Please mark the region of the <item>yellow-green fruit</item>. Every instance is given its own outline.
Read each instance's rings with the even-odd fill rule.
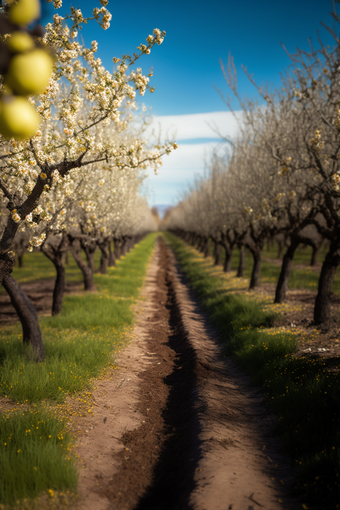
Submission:
[[[5,78],[5,82],[15,93],[23,95],[30,95],[39,94],[43,92],[47,86],[50,78],[53,66],[53,61],[49,54],[44,49],[36,49],[30,52],[16,55],[12,58]]]
[[[0,133],[6,138],[14,138],[20,140],[27,139],[33,136],[36,132],[40,123],[40,118],[35,109],[29,102],[27,99],[20,97],[11,97],[13,98],[6,97],[0,101]]]
[[[33,38],[26,32],[20,31],[14,31],[7,40],[7,46],[12,53],[20,53],[28,51],[33,49],[35,45]]]
[[[26,25],[30,23],[40,17],[40,12],[41,12],[39,0],[18,0],[18,2],[10,7],[8,15],[9,20],[13,23],[21,26]]]

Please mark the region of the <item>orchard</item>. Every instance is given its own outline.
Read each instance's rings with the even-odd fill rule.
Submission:
[[[132,168],[134,176],[123,189],[130,187],[137,193],[138,170],[150,165],[157,171],[162,155],[172,151],[174,144],[151,149],[138,133],[124,134],[132,123],[136,92],[142,96],[149,87],[149,76],[144,76],[140,68],[132,69],[137,60],[154,46],[163,42],[165,34],[156,28],[147,45],[141,45],[133,58],[125,54],[122,59],[113,56],[117,68],[112,75],[103,67],[100,59],[96,59],[97,43],[93,42],[90,49],[83,46],[77,41],[78,31],[82,24],[91,21],[99,23],[104,30],[108,28],[111,16],[105,7],[94,8],[92,19],[84,19],[80,10],[73,9],[66,21],[56,14],[52,23],[48,24],[44,36],[34,39],[24,30],[19,41],[16,29],[26,25],[39,16],[39,5],[27,0],[22,0],[8,8],[8,22],[13,28],[13,32],[3,35],[10,54],[8,67],[4,73],[0,125],[3,135],[0,149],[1,153],[0,185],[3,205],[1,218],[2,234],[0,245],[1,283],[9,294],[22,322],[24,334],[23,341],[32,345],[38,357],[44,359],[43,346],[36,313],[11,275],[15,257],[12,247],[17,232],[28,232],[29,249],[41,246],[49,235],[59,236],[76,225],[76,211],[72,214],[68,196],[78,193],[77,204],[79,209],[82,195],[88,201],[84,212],[92,211],[92,221],[107,221],[106,215],[113,214],[108,208],[109,203],[103,201],[102,212],[99,204],[101,197],[98,192],[90,200],[87,191],[106,179],[106,192],[114,197],[120,195],[119,180],[116,189],[113,175],[119,171],[122,176]],[[66,210],[74,216],[66,218]],[[88,282],[86,289],[93,286]]]
[[[88,34],[109,30],[113,19],[108,0],[66,12],[61,0],[53,0],[48,8],[38,0],[7,0],[0,3],[0,472],[0,510],[46,508],[146,510],[265,508],[273,510],[337,510],[340,499],[340,392],[339,361],[340,165],[340,20],[333,5],[332,27],[326,26],[328,40],[288,54],[291,65],[282,75],[280,87],[261,86],[244,67],[255,97],[240,92],[237,68],[230,53],[226,67],[220,59],[221,76],[227,92],[218,91],[228,112],[225,128],[236,127],[230,136],[214,124],[216,146],[201,172],[181,191],[176,205],[150,207],[150,174],[175,173],[159,184],[168,198],[185,174],[186,152],[194,162],[208,131],[199,124],[208,114],[180,112],[177,93],[188,109],[196,91],[184,89],[186,77],[191,74],[199,91],[209,71],[202,73],[202,60],[208,70],[206,48],[222,35],[219,18],[210,34],[208,11],[204,15],[205,38],[194,39],[201,13],[190,14],[190,37],[181,37],[159,61],[166,32],[155,27],[132,54],[116,54],[110,43],[104,54],[96,40],[88,44]],[[175,164],[176,136],[155,136],[154,124],[141,98],[154,92],[152,69],[146,74],[141,66],[154,64],[163,76],[168,115],[158,115],[156,121],[171,127],[176,121],[182,146],[178,169]],[[121,4],[111,7],[119,40],[121,25],[135,46],[135,17],[142,26],[141,10],[131,3],[121,19]],[[174,74],[171,58],[182,68]],[[147,16],[159,15],[151,4]],[[222,112],[212,112],[212,119],[222,119]],[[199,54],[199,80],[194,73]],[[42,19],[53,10],[44,28]],[[103,63],[110,51],[110,65]]]
[[[315,251],[323,241],[327,242],[328,250],[320,275],[314,311],[314,324],[327,326],[331,318],[331,295],[333,279],[340,260],[339,214],[340,196],[339,137],[340,131],[339,114],[339,51],[336,45],[331,51],[327,45],[317,52],[312,48],[310,53],[300,51],[290,56],[295,68],[283,77],[281,89],[272,94],[255,84],[265,103],[265,107],[256,105],[252,99],[241,99],[237,89],[237,78],[233,58],[229,58],[227,70],[221,65],[228,88],[239,101],[242,108],[242,118],[237,117],[240,124],[238,138],[233,140],[225,139],[232,149],[228,158],[222,159],[215,154],[211,159],[209,178],[198,180],[194,188],[189,190],[185,199],[174,209],[166,227],[180,233],[184,238],[207,254],[207,245],[210,238],[215,244],[215,254],[219,253],[223,246],[225,253],[224,271],[230,271],[230,260],[233,249],[238,247],[240,255],[240,266],[238,276],[243,276],[243,259],[245,247],[251,254],[254,260],[249,289],[254,289],[259,285],[262,251],[267,241],[278,240],[286,248],[275,293],[275,303],[281,303],[285,300],[294,254],[299,245],[310,245]],[[332,14],[338,28],[339,22],[337,15]],[[232,112],[231,100],[225,101]],[[215,262],[220,263],[218,254]],[[336,41],[335,32],[331,31]]]

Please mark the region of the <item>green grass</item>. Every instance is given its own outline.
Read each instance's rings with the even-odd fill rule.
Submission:
[[[290,289],[304,288],[309,290],[316,291],[318,287],[319,273],[315,271],[309,265],[312,252],[312,247],[304,247],[300,246],[296,251],[294,258],[293,265],[306,265],[306,268],[292,269],[289,280],[288,285]],[[277,253],[277,246],[275,243],[269,250],[266,246],[262,253],[262,260],[260,281],[266,283],[271,283],[276,284],[278,280],[281,268],[265,259],[276,259]],[[246,278],[250,278],[253,264],[253,260],[250,253],[247,249],[245,252],[245,270],[244,274]],[[332,287],[332,291],[336,294],[340,294],[340,265],[336,273]],[[232,270],[236,271],[238,267],[239,254],[239,250],[235,249],[232,256],[231,265]],[[327,248],[323,247],[319,252],[317,258],[318,263],[322,263],[327,253]],[[222,261],[224,261],[224,256],[225,252],[222,247]],[[211,255],[213,252],[212,243],[211,245]]]
[[[36,497],[43,491],[48,490],[52,491],[67,488],[75,492],[77,484],[77,473],[74,458],[70,451],[73,444],[73,439],[66,426],[64,421],[51,417],[49,413],[37,409],[23,412],[16,411],[6,415],[0,415],[0,443],[1,447],[0,462],[0,502],[14,503],[19,499]]]
[[[125,342],[125,333],[127,328],[132,326],[134,317],[131,307],[137,297],[145,276],[147,266],[156,235],[150,235],[138,245],[118,263],[116,269],[109,269],[107,276],[95,275],[95,281],[98,292],[67,296],[64,301],[62,315],[55,317],[40,317],[46,359],[44,363],[37,363],[31,360],[30,351],[22,342],[21,328],[19,324],[2,330],[0,334],[0,395],[19,404],[42,405],[64,402],[66,396],[91,387],[91,379],[98,377],[106,366],[113,362],[115,354]],[[74,489],[76,473],[71,456],[67,462],[62,451],[55,448],[50,450],[52,442],[37,441],[27,452],[27,456],[8,456],[8,448],[0,438],[0,467],[2,463],[15,462],[4,478],[3,485],[12,488],[0,493],[0,501],[7,502],[21,498],[25,494],[35,495],[45,488]],[[64,461],[70,467],[65,470],[65,477],[51,478],[52,470],[46,468],[47,478],[43,478],[42,485],[37,484],[34,467],[37,459],[45,455],[45,451],[53,452],[52,465],[63,466]],[[14,475],[16,473],[32,473],[32,478],[28,476],[27,489],[22,492]],[[26,414],[18,412],[15,416],[19,432],[25,427]],[[56,427],[62,435],[64,425],[54,416],[49,416],[50,427]],[[22,439],[19,433],[13,432],[13,444],[21,444]],[[35,258],[33,265],[37,263],[39,253],[31,255]],[[0,423],[7,418],[0,415]],[[25,466],[21,465],[24,458]]]
[[[24,267],[20,268],[15,266],[12,274],[19,284],[29,283],[38,280],[51,279],[56,277],[56,272],[53,263],[41,252],[34,252],[32,253],[26,253],[24,257]],[[82,282],[82,275],[76,263],[70,253],[68,263],[65,264],[66,274],[66,280],[69,282]],[[95,254],[95,260],[98,266],[100,255],[98,250]],[[6,292],[2,286],[0,286],[0,295],[6,294]]]
[[[221,334],[225,348],[251,376],[254,383],[262,386],[270,404],[278,417],[277,431],[294,460],[297,470],[296,487],[303,496],[307,506],[321,510],[328,510],[339,508],[340,496],[340,373],[329,369],[328,365],[332,361],[325,358],[296,357],[294,353],[297,345],[297,340],[294,334],[284,334],[273,328],[277,315],[264,309],[262,303],[246,296],[231,294],[226,291],[225,281],[196,251],[174,236],[166,233],[166,238],[174,250],[188,281]]]

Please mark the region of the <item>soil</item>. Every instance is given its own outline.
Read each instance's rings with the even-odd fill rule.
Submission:
[[[172,253],[163,240],[159,240],[151,261],[140,301],[136,309],[137,319],[130,342],[115,361],[119,368],[100,381],[93,395],[95,403],[94,416],[83,418],[77,425],[82,431],[77,449],[82,463],[79,484],[79,498],[73,510],[253,510],[258,507],[270,510],[302,508],[292,493],[293,462],[284,453],[273,433],[275,419],[269,412],[264,397],[219,349],[216,335],[207,322],[176,267]]]
[[[115,360],[116,369],[97,382],[92,395],[94,412],[73,421],[73,429],[78,438],[76,450],[79,457],[79,496],[72,508],[76,510],[209,510],[301,509],[302,504],[293,494],[294,469],[292,459],[284,453],[274,433],[276,418],[271,413],[261,390],[252,386],[249,379],[220,350],[217,335],[186,285],[169,247],[159,237],[147,274],[141,297],[135,309],[137,319],[128,345]],[[298,331],[304,339],[300,349],[303,354],[327,356],[337,370],[338,364],[337,325],[325,332],[314,329],[312,316],[315,291],[294,290],[288,292],[288,302],[279,326]],[[46,299],[47,286],[52,293],[53,282],[45,281],[27,285],[29,293],[39,304],[38,295],[43,294],[45,303],[40,302],[40,314],[51,311]],[[263,295],[273,295],[273,286],[266,284],[260,287]],[[6,315],[0,298],[2,317]]]

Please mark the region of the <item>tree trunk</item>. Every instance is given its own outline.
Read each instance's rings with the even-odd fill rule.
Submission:
[[[96,242],[85,238],[80,240],[80,244],[82,249],[83,249],[86,256],[87,264],[90,269],[91,269],[93,275],[96,272],[94,262],[94,256],[97,246]]]
[[[115,267],[116,265],[115,253],[113,249],[112,248],[112,241],[110,241],[108,246],[109,252],[109,267]]]
[[[134,237],[133,235],[130,239],[129,237],[128,248],[128,252],[134,248],[135,240],[134,241]]]
[[[219,242],[215,242],[215,256],[214,265],[221,265],[222,261],[221,263],[222,248],[221,244]]]
[[[63,263],[54,263],[57,273],[53,294],[52,315],[53,316],[59,315],[61,313],[62,309],[63,296],[65,288],[65,269]]]
[[[52,241],[44,243],[41,249],[44,254],[53,264],[56,270],[56,277],[53,294],[52,313],[52,317],[60,314],[62,310],[62,306],[63,298],[65,287],[65,269],[63,261],[65,252],[67,253],[68,245],[68,239],[64,233],[60,241],[54,241],[52,236]]]
[[[320,247],[315,245],[313,246],[312,247],[312,253],[310,262],[310,266],[315,266],[317,262],[317,257]]]
[[[275,258],[280,259],[281,259],[282,255],[283,247],[283,243],[278,241],[278,248],[277,257]]]
[[[107,270],[109,263],[108,241],[97,242],[101,252],[100,269],[100,273],[103,274],[107,274]]]
[[[95,291],[96,289],[93,278],[93,274],[91,270],[83,260],[81,256],[81,254],[80,249],[74,246],[74,242],[70,242],[70,249],[73,256],[77,264],[83,275],[84,283],[84,290],[89,291]]]
[[[65,269],[63,263],[63,250],[55,248],[43,246],[42,251],[47,258],[52,262],[56,270],[56,277],[53,294],[52,313],[52,317],[60,314],[62,310],[63,295],[65,288]]]
[[[121,255],[121,240],[117,238],[114,238],[114,251],[115,259],[118,260],[120,259]]]
[[[15,251],[18,262],[18,267],[20,268],[24,267],[24,262],[23,262],[25,251],[26,253],[26,246],[28,243],[28,239],[24,233],[20,233],[17,239],[14,240],[14,251]]]
[[[229,272],[231,271],[231,265],[232,251],[230,247],[226,244],[224,244],[225,252],[225,257],[223,271],[228,273]]]
[[[210,239],[208,238],[205,243],[204,252],[204,257],[207,258],[209,256],[210,252]]]
[[[257,249],[251,249],[251,251],[253,258],[253,266],[250,283],[249,290],[252,290],[259,286],[260,275],[261,267],[261,250]]]
[[[9,295],[12,303],[18,315],[21,322],[23,334],[23,342],[32,345],[33,351],[35,356],[38,361],[41,361],[45,359],[44,350],[37,312],[31,301],[16,281],[11,274],[3,275],[2,284]]]
[[[279,277],[276,288],[274,303],[281,303],[285,302],[288,285],[289,278],[291,271],[292,264],[294,256],[296,250],[299,245],[299,240],[291,238],[291,243],[286,252],[283,258],[281,269]]]
[[[319,280],[318,288],[318,292],[315,303],[314,312],[314,320],[315,324],[319,325],[323,324],[326,325],[329,323],[331,316],[331,289],[338,264],[340,259],[337,247],[335,243],[331,243],[331,246],[323,264]]]
[[[24,266],[23,260],[24,258],[24,254],[22,253],[23,254],[18,254],[17,258],[18,262],[18,266],[19,268],[23,268]]]
[[[129,237],[125,237],[123,241],[122,250],[122,255],[126,256],[125,255],[127,254],[129,247],[130,239]]]
[[[244,277],[244,271],[245,253],[244,247],[243,245],[239,245],[239,262],[238,266],[237,277],[242,278]]]

